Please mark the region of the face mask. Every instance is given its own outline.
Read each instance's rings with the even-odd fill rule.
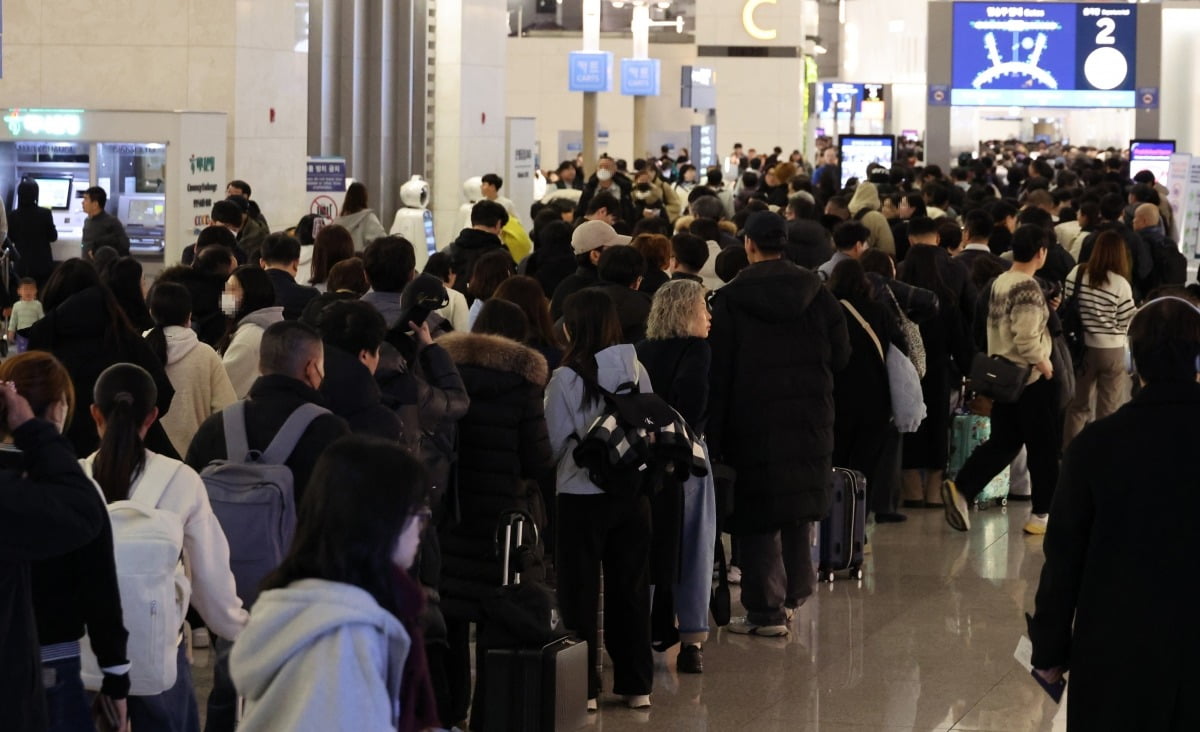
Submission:
[[[230,317],[234,316],[237,310],[237,304],[236,299],[232,293],[224,292],[221,294],[220,305],[221,309],[224,314]]]
[[[612,176],[612,172],[606,169],[601,169],[597,171],[597,176],[598,180],[602,181],[606,181],[611,180]]]
[[[651,185],[648,183],[638,183],[636,189],[640,192],[645,193],[649,193],[651,190]]]

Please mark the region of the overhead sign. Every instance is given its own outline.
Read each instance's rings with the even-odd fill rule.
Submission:
[[[611,90],[611,78],[612,54],[608,52],[579,52],[570,52],[568,60],[569,66],[569,91],[582,92],[607,92]]]
[[[777,39],[778,33],[777,29],[760,27],[755,19],[755,11],[763,4],[777,5],[780,0],[746,0],[742,12],[742,24],[746,33],[756,40],[768,41]]]
[[[660,61],[656,59],[621,59],[621,94],[628,96],[658,96],[660,92]]]
[[[719,164],[716,146],[716,125],[692,125],[691,130],[691,146],[693,162],[702,169]]]
[[[53,109],[27,109],[11,108],[2,119],[13,137],[28,136],[76,137],[81,134],[82,128],[83,110]]]

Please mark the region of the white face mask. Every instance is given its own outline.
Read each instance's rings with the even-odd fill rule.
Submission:
[[[220,305],[221,309],[224,314],[230,317],[234,316],[237,310],[237,304],[236,299],[232,293],[226,292],[221,293]]]
[[[613,175],[612,172],[606,169],[599,169],[596,174],[599,181],[606,181],[611,180]]]

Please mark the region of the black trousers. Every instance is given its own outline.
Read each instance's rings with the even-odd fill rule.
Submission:
[[[599,651],[597,621],[602,565],[604,574],[605,618],[605,647],[613,662],[614,674],[613,692],[619,695],[649,694],[652,688],[653,662],[651,651],[649,557],[651,534],[651,517],[649,501],[645,496],[619,498],[608,495],[582,495],[560,494],[558,498],[557,595],[564,624],[588,643],[589,698],[597,698],[600,687],[600,677],[596,670]]]
[[[956,477],[956,488],[970,502],[981,492],[988,482],[1015,458],[1024,444],[1027,452],[1032,492],[1032,512],[1036,514],[1049,513],[1059,473],[1059,450],[1061,443],[1062,416],[1057,409],[1058,394],[1057,385],[1043,378],[1026,387],[1016,403],[995,403],[991,417],[991,437],[971,454]]]
[[[754,625],[783,625],[786,621],[785,607],[797,607],[814,592],[816,575],[812,560],[811,538],[812,522],[798,522],[770,532],[738,535],[741,549],[741,601],[747,612],[747,620]]]
[[[486,673],[484,650],[477,641],[475,656],[475,672],[476,680],[473,694],[471,678],[470,619],[446,616],[448,646],[445,656],[445,671],[448,688],[448,711],[441,714],[450,716],[441,720],[448,727],[454,725],[467,718],[470,709],[470,729],[482,729],[482,715],[484,699],[484,681]],[[483,636],[483,625],[477,622],[477,638]]]

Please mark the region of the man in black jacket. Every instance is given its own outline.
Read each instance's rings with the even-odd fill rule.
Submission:
[[[1100,204],[1100,211],[1103,222],[1096,231],[1088,235],[1082,245],[1079,258],[1080,263],[1087,262],[1094,247],[1096,238],[1102,231],[1111,230],[1118,232],[1125,242],[1133,266],[1131,281],[1135,295],[1135,302],[1149,292],[1144,287],[1153,274],[1154,264],[1149,246],[1136,232],[1122,221],[1124,210],[1124,200],[1119,194],[1111,193],[1102,197]]]
[[[394,441],[402,439],[402,424],[396,413],[383,404],[381,391],[373,377],[380,363],[380,351],[386,332],[385,320],[373,306],[360,300],[334,301],[323,309],[318,317],[318,325],[325,347],[325,378],[319,391],[327,398],[333,412],[346,420],[352,433],[371,435]]]
[[[68,553],[91,542],[108,522],[105,507],[93,483],[82,473],[70,444],[50,422],[35,418],[27,401],[9,384],[0,386],[0,402],[5,408],[5,426],[24,458],[23,470],[0,470],[0,629],[0,705],[4,710],[4,730],[44,730],[47,724],[39,646],[32,604],[29,562]]]
[[[623,221],[626,226],[631,226],[636,220],[632,194],[633,188],[632,180],[618,171],[614,160],[606,156],[599,160],[597,172],[587,181],[575,210],[575,220],[583,219],[589,212],[589,205],[593,197],[603,193],[611,195],[619,204],[616,210],[609,209],[608,213],[615,219],[608,222],[616,226],[616,220]]]
[[[500,238],[500,233],[508,221],[509,216],[504,206],[496,201],[481,200],[473,205],[471,212],[471,228],[463,229],[456,240],[445,249],[451,260],[451,268],[457,276],[454,288],[473,300],[467,289],[475,264],[484,254],[493,251],[507,249]]]
[[[630,237],[617,234],[609,223],[599,220],[589,220],[578,226],[572,234],[571,245],[576,258],[577,266],[576,272],[562,280],[554,292],[551,303],[551,315],[556,320],[562,316],[563,303],[571,295],[598,282],[597,264],[605,250],[611,247],[629,245]]]
[[[786,255],[788,259],[799,266],[814,270],[831,259],[834,254],[834,246],[828,230],[815,220],[815,206],[810,193],[800,192],[790,197],[786,208],[787,230]]]
[[[641,253],[631,247],[611,247],[600,257],[597,268],[599,283],[592,288],[602,291],[610,297],[616,306],[623,334],[623,343],[636,344],[644,338],[652,301],[650,296],[638,290],[645,267],[645,260]]]
[[[834,421],[832,373],[843,368],[850,357],[850,342],[843,310],[814,274],[785,260],[785,221],[775,213],[757,212],[746,221],[744,247],[751,264],[713,295],[711,391],[708,443],[714,461],[731,465],[738,473],[735,508],[729,524],[741,547],[742,601],[748,613],[728,626],[732,632],[771,636],[788,634],[787,618],[812,592],[815,582],[809,539],[811,525],[828,513]]]
[[[680,279],[703,283],[703,279],[699,273],[708,261],[710,254],[707,242],[700,237],[690,234],[677,234],[672,239],[672,255],[669,267],[672,281]]]
[[[936,224],[931,218],[914,216],[908,223],[908,237],[911,246],[930,246],[938,249],[937,265],[939,273],[946,286],[955,296],[954,302],[947,304],[958,305],[966,323],[973,322],[977,297],[977,293],[968,271],[962,262],[950,256],[949,252],[939,246],[939,237]],[[898,272],[897,278],[902,279],[904,265],[902,261],[897,268]]]
[[[275,292],[277,304],[282,306],[285,320],[297,320],[309,302],[320,294],[316,288],[297,283],[295,278],[298,271],[301,245],[297,239],[284,233],[275,233],[267,237],[262,246],[261,253],[260,266],[265,270]]]

